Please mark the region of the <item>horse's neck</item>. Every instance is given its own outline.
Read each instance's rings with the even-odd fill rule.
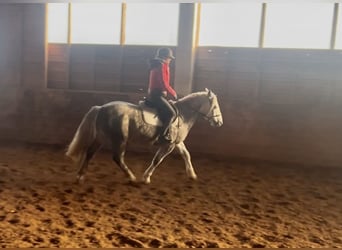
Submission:
[[[186,123],[189,127],[189,129],[193,126],[197,119],[198,118],[201,107],[201,103],[197,101],[197,100],[193,98],[194,99],[186,99],[182,101],[176,103],[176,105],[179,111],[179,113],[183,119],[184,123]]]

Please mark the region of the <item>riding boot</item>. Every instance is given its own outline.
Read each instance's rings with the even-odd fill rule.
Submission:
[[[167,127],[161,131],[164,131],[159,135],[158,142],[162,144],[163,143],[170,143],[172,140],[171,136],[169,132],[169,128]]]
[[[163,136],[166,141],[171,141],[171,139],[172,141],[171,136],[169,132],[169,129],[168,128],[164,131]]]

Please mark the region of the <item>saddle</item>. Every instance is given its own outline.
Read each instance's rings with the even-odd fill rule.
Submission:
[[[162,122],[159,118],[158,115],[157,110],[154,106],[153,103],[146,98],[144,98],[144,100],[139,101],[139,106],[141,109],[143,121],[148,124],[160,127],[162,126]],[[178,109],[172,104],[171,104],[174,109],[175,109],[176,113],[177,114],[175,118],[172,122],[170,129],[169,127],[169,132],[172,138],[175,138],[176,135],[178,130],[178,118],[179,120],[178,113]]]

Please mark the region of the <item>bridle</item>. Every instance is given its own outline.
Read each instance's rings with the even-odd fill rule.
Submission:
[[[197,112],[200,116],[201,114],[201,117],[205,120],[210,121],[214,119],[215,118],[221,116],[219,114],[210,116],[204,114],[198,111]]]
[[[213,119],[220,116],[220,114],[213,115],[209,116],[208,115],[201,112],[195,109],[189,105],[187,105],[189,109],[190,109],[194,112],[198,114],[205,120],[209,121],[213,121]],[[210,106],[210,111],[209,109],[208,114],[211,113],[211,112],[213,108],[211,107],[212,105],[212,103],[209,97],[208,99]]]

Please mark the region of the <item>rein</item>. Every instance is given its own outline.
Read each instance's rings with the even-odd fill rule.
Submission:
[[[219,114],[215,115],[209,116],[197,110],[192,107],[191,106],[190,104],[186,103],[185,107],[189,109],[195,113],[199,114],[202,117],[206,120],[209,121],[216,117],[217,117],[221,116]],[[210,105],[211,107],[211,102]],[[210,103],[210,100],[209,101]]]

